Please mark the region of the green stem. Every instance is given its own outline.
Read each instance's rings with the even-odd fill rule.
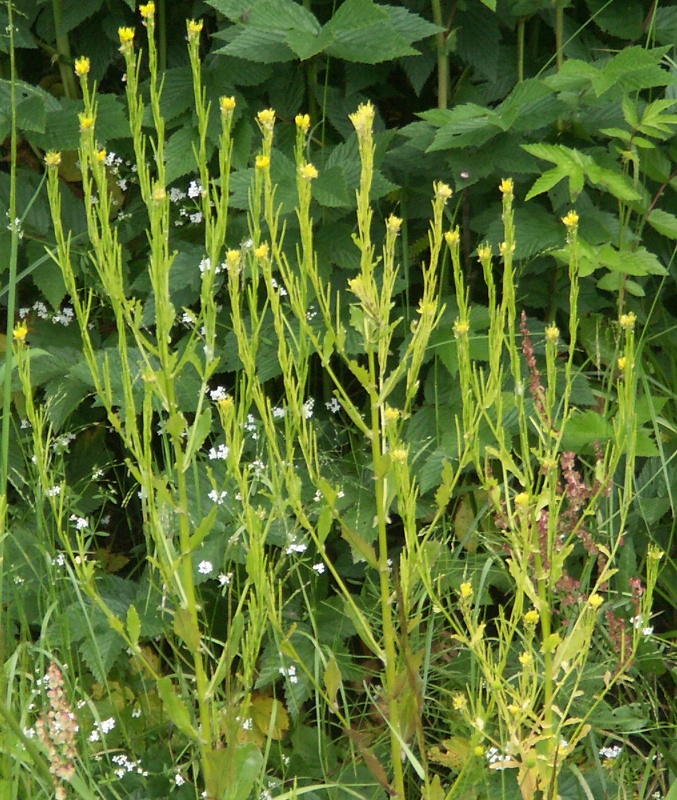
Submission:
[[[9,452],[9,437],[11,421],[11,382],[13,358],[12,348],[16,295],[19,230],[15,222],[17,218],[16,195],[17,171],[16,69],[13,30],[13,17],[12,4],[8,4],[10,75],[11,128],[10,137],[10,188],[9,209],[10,229],[11,233],[8,284],[4,382],[3,387],[2,426],[0,448],[0,497],[6,497],[8,480]],[[2,539],[0,539],[0,566],[2,563]],[[0,571],[0,601],[2,597],[1,569]],[[0,653],[0,663],[4,663],[4,658]]]
[[[525,17],[519,17],[517,24],[517,59],[518,81],[521,83],[524,79],[524,58],[525,24],[526,20]]]
[[[438,77],[438,108],[442,109],[446,109],[448,104],[449,90],[449,62],[448,55],[446,51],[447,39],[447,35],[446,30],[441,30],[436,35],[437,55]],[[442,9],[440,0],[431,0],[432,4],[433,21],[437,25],[444,29]]]
[[[563,35],[564,25],[564,9],[562,3],[557,3],[556,8],[556,22],[555,26],[556,46],[556,67],[558,72],[562,69],[564,57],[563,53],[564,43]]]
[[[53,12],[55,27],[55,32],[56,50],[58,55],[57,62],[61,78],[65,96],[70,99],[77,99],[77,90],[75,76],[72,67],[72,58],[68,34],[62,31],[63,26],[62,21],[64,8],[64,4],[63,0],[52,0]]]

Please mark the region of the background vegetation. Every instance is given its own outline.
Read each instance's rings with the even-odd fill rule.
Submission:
[[[0,9],[1,207],[2,396],[0,797],[211,798],[285,797],[584,798],[676,796],[674,519],[677,359],[676,4],[654,0],[412,2],[252,0],[134,4],[133,0],[25,0]]]

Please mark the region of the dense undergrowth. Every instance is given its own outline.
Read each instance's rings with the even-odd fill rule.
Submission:
[[[674,243],[677,238],[674,47],[677,5],[655,2],[483,2],[374,4],[369,0],[299,4],[291,0],[211,0],[207,3],[25,2],[5,7],[2,68],[4,160],[0,193],[9,224],[0,233],[3,308],[0,521],[1,798],[427,798],[675,798],[674,517],[677,354]]]

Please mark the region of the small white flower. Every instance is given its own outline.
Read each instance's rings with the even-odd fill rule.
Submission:
[[[213,490],[209,492],[208,496],[210,500],[218,505],[223,505],[224,502],[227,496],[227,492],[225,491],[218,492],[217,490]]]
[[[46,493],[48,497],[55,497],[61,494],[61,486],[55,486],[50,488],[49,488]]]
[[[201,274],[205,274],[207,272],[211,269],[211,261],[209,257],[204,257],[199,264],[199,270]]]
[[[302,543],[299,544],[291,542],[286,549],[286,554],[297,553],[303,553],[307,549],[307,545]]]
[[[326,408],[332,413],[335,414],[341,410],[341,406],[337,398],[334,397],[329,401],[325,403]]]
[[[218,580],[221,586],[229,585],[232,579],[233,573],[232,572],[228,573],[220,573],[218,576]]]
[[[303,412],[306,419],[312,418],[313,414],[313,409],[315,402],[314,398],[308,398],[303,405]]]
[[[184,199],[187,195],[182,190],[176,187],[171,187],[169,196],[170,198],[170,202],[177,203]]]
[[[208,456],[210,460],[227,460],[229,453],[229,447],[222,443],[218,445],[218,448],[210,448]]]
[[[189,218],[191,223],[196,224],[198,224],[202,222],[203,218],[202,212],[198,211],[193,213],[189,214]]]
[[[214,389],[210,391],[210,397],[213,402],[217,402],[225,400],[228,396],[228,394],[223,386],[219,386]]]
[[[277,406],[272,409],[273,417],[277,419],[283,419],[286,415],[286,408]]]
[[[177,787],[178,787],[182,786],[185,782],[185,780],[181,774],[177,772],[174,777],[174,781]]]
[[[190,182],[188,189],[188,196],[192,199],[196,199],[203,195],[203,190],[201,184],[199,180],[194,180]]]
[[[213,566],[211,562],[206,560],[202,560],[198,565],[198,572],[202,574],[210,574],[213,570]]]
[[[323,574],[325,571],[325,564],[321,562],[317,562],[319,563],[314,564],[312,568],[315,571],[319,574]]]
[[[609,759],[616,759],[622,752],[622,747],[619,745],[612,746],[607,746],[600,749],[599,754],[601,757]]]
[[[252,728],[252,718],[248,718],[243,721],[242,726],[244,730],[251,730]]]
[[[70,517],[70,521],[74,522],[76,530],[83,530],[89,527],[89,523],[87,519],[73,514]]]

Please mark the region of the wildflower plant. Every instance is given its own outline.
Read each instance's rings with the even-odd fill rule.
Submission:
[[[140,708],[169,738],[173,760],[164,766],[165,787],[211,800],[359,789],[403,799],[415,792],[430,800],[463,796],[474,782],[493,792],[497,779],[523,797],[558,796],[560,777],[605,727],[595,715],[627,679],[650,628],[660,552],[648,552],[646,576],[620,576],[618,558],[629,519],[636,453],[637,321],[629,311],[618,318],[615,383],[608,390],[611,433],[590,458],[569,446],[579,334],[578,216],[572,211],[563,220],[569,255],[569,323],[564,332],[551,322],[538,345],[517,297],[513,180],[500,182],[504,237],[500,245],[501,285],[490,245],[477,248],[487,297],[486,360],[473,351],[474,317],[458,228],[449,228],[453,191],[444,181],[432,185],[430,222],[415,314],[406,326],[398,306],[401,218],[392,213],[377,223],[372,197],[375,177],[375,107],[363,102],[350,117],[361,162],[353,242],[357,257],[353,276],[338,287],[320,260],[313,194],[324,169],[309,144],[311,119],[298,113],[292,131],[296,217],[283,217],[275,175],[279,126],[287,125],[271,107],[257,112],[258,152],[252,154],[247,214],[236,217],[230,203],[237,101],[231,95],[209,102],[199,55],[202,23],[189,19],[186,32],[198,134],[193,148],[197,172],[186,190],[197,217],[196,301],[182,309],[176,301],[173,201],[186,199],[167,181],[165,126],[154,2],[139,7],[148,42],[143,56],[131,26],[118,31],[138,190],[147,225],[147,246],[139,257],[151,293],[140,299],[115,215],[106,144],[98,139],[99,97],[84,56],[73,65],[83,98],[79,154],[89,246],[87,267],[79,265],[63,215],[58,152],[44,156],[55,239],[51,256],[61,271],[80,334],[90,386],[134,486],[127,502],[138,502],[142,539],[134,593],[104,575],[96,554],[98,526],[80,507],[61,457],[72,443],[56,434],[34,395],[30,377],[36,358],[24,322],[15,327],[12,345],[28,420],[39,527],[67,578],[81,629],[53,642],[66,652],[76,644],[91,676],[88,743],[143,739]],[[434,498],[424,501],[412,419],[426,384],[431,341],[445,314],[440,282],[449,263],[455,289],[453,336],[461,404],[447,422],[457,448],[440,467]],[[83,783],[75,763],[74,722],[54,677],[51,714],[67,714],[60,739],[49,738],[44,715],[38,729],[55,793]],[[366,516],[345,497],[343,474],[323,451],[324,412],[347,428],[352,457],[369,484]],[[449,512],[464,484],[473,481],[485,507],[476,519],[484,567],[453,544]],[[133,754],[116,753],[110,765],[119,780],[140,780],[148,771]],[[288,731],[318,751],[312,768],[287,747]],[[124,662],[131,686],[110,680],[111,665]],[[489,579],[501,574],[501,601],[490,601]],[[436,635],[453,643],[453,655],[437,657]],[[337,766],[336,730],[349,755]],[[112,334],[98,326],[102,313],[114,321]],[[438,665],[459,658],[468,670]],[[146,92],[140,83],[146,58],[149,77]],[[106,628],[108,652],[96,643]]]

